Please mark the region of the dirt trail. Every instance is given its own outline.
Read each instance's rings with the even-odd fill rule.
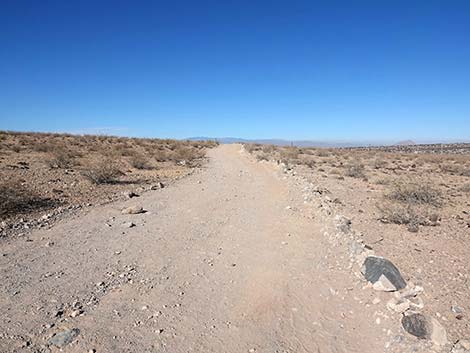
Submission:
[[[284,180],[272,165],[253,162],[238,145],[225,145],[209,151],[210,160],[206,168],[169,187],[126,201],[95,208],[58,224],[51,229],[32,232],[28,241],[17,239],[1,244],[0,269],[2,284],[0,291],[0,351],[58,351],[57,347],[47,345],[48,339],[55,333],[74,328],[80,329],[78,336],[62,350],[68,352],[155,352],[383,352],[386,341],[391,339],[389,329],[397,332],[398,322],[383,320],[379,325],[374,316],[374,306],[365,304],[372,298],[347,268],[348,260],[345,250],[340,247],[332,248],[323,234],[322,224],[302,211],[303,203],[301,192]],[[143,206],[149,212],[136,215],[121,215],[122,208],[136,204]],[[136,226],[129,229],[125,222],[134,222]]]

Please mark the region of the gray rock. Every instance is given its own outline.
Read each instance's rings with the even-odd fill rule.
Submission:
[[[80,331],[79,329],[75,328],[71,329],[70,329],[56,333],[53,337],[50,338],[49,343],[58,347],[63,347],[67,345],[72,342],[74,338],[75,338],[79,335]]]
[[[391,291],[398,290],[402,289],[406,287],[406,283],[396,266],[391,262],[384,258],[374,256],[370,256],[365,259],[363,267],[362,272],[367,280],[373,284],[377,282],[385,288],[382,290]],[[379,285],[376,287],[380,287]]]
[[[429,323],[425,316],[421,314],[417,313],[406,316],[403,316],[401,321],[402,325],[406,332],[412,335],[422,339],[426,338],[430,336],[431,328]]]

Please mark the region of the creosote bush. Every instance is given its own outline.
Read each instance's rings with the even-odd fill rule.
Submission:
[[[137,154],[133,156],[132,156],[129,161],[131,166],[137,169],[143,170],[148,169],[152,169],[152,167],[150,163],[148,158],[141,154]]]
[[[391,200],[399,201],[399,202],[407,204],[423,204],[438,207],[442,205],[442,193],[431,186],[427,184],[420,184],[411,181],[407,182],[402,181],[394,184],[391,192],[386,196]]]
[[[70,168],[77,164],[76,158],[78,157],[78,154],[66,149],[62,148],[58,148],[51,153],[51,157],[46,161],[50,168],[56,168],[65,169]]]
[[[90,162],[86,165],[82,172],[83,176],[90,181],[95,184],[108,184],[115,183],[119,177],[124,174],[120,169],[114,159],[108,158],[104,158],[102,159]]]
[[[366,177],[365,172],[365,168],[363,164],[357,163],[353,163],[355,164],[350,164],[346,166],[345,173],[345,175],[349,177],[360,178],[364,178]]]
[[[54,201],[48,198],[44,198],[39,196],[34,192],[30,190],[19,182],[17,181],[8,181],[0,183],[0,216],[5,217],[15,215],[22,212],[25,212],[36,209],[47,208],[54,204]]]

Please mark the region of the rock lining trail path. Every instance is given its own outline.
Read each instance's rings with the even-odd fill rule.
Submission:
[[[399,322],[383,318],[381,323],[374,314],[378,306],[366,305],[377,294],[361,289],[363,285],[348,267],[348,252],[340,245],[333,247],[324,234],[324,224],[304,207],[302,190],[286,180],[272,164],[255,162],[239,145],[224,145],[209,151],[209,162],[203,169],[164,189],[148,192],[139,197],[94,208],[62,221],[50,229],[32,231],[27,242],[20,238],[1,243],[0,269],[2,284],[0,290],[0,352],[55,352],[60,349],[47,343],[54,334],[74,329],[70,342],[62,343],[64,352],[256,352],[384,352],[384,346],[398,331]],[[148,212],[141,214],[122,214],[120,210],[133,205],[141,206]]]

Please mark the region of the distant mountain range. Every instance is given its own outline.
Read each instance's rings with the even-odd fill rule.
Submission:
[[[228,137],[217,138],[201,137],[192,137],[187,140],[198,141],[215,140],[222,144],[241,143],[246,143],[269,144],[280,146],[286,146],[309,147],[321,147],[325,148],[334,147],[356,147],[384,145],[393,145],[384,143],[376,142],[367,143],[363,142],[328,142],[324,141],[302,140],[291,140],[293,141],[282,139],[247,139]],[[400,142],[400,144],[413,144],[415,143],[409,140],[407,141]]]

